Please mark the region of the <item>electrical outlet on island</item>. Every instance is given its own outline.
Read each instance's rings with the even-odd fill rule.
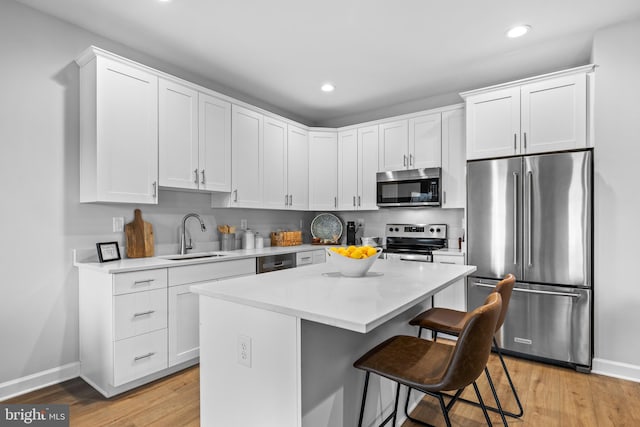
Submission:
[[[247,336],[243,335],[238,335],[237,346],[237,353],[238,363],[247,367],[251,368],[251,360],[252,356],[251,345],[251,338]]]

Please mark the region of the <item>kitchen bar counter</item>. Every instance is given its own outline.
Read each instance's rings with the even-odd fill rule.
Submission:
[[[363,374],[352,367],[352,363],[366,351],[391,336],[399,334],[415,335],[415,329],[408,326],[408,320],[429,306],[431,296],[474,271],[472,266],[377,260],[366,277],[350,278],[338,276],[330,263],[191,286],[191,290],[200,295],[200,352],[201,426],[236,425],[327,427],[354,426],[357,421],[363,381]],[[372,377],[369,388],[370,397],[365,413],[365,425],[380,424],[380,413],[388,414],[393,402],[395,387],[390,381]],[[419,400],[418,393],[413,393],[412,406]]]

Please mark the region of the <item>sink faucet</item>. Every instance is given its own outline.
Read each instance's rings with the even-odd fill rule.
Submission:
[[[199,215],[195,213],[190,213],[185,215],[182,221],[181,236],[180,250],[180,254],[182,255],[186,254],[186,251],[192,249],[192,242],[190,238],[189,242],[189,246],[186,245],[186,221],[191,217],[199,219],[201,230],[202,232],[206,231],[206,227],[203,221]]]

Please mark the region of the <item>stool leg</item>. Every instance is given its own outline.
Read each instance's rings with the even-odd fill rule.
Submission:
[[[505,362],[500,348],[494,335],[493,341],[495,349],[498,355],[500,361],[511,389],[519,409],[519,412],[516,414],[512,414],[512,416],[517,417],[521,417],[524,413],[522,405],[510,375]]]
[[[359,418],[358,427],[362,427],[363,418],[365,406],[367,392],[370,373],[370,372],[367,371],[365,376],[365,380],[362,400],[360,413]]]
[[[487,410],[480,393],[476,382],[474,380],[473,384],[475,392],[481,407],[484,415],[487,422],[488,426],[492,427],[492,423],[489,417]]]
[[[441,409],[443,413],[447,427],[451,427],[451,423],[448,412],[448,408],[445,405],[443,395],[439,394],[438,397]]]
[[[498,409],[498,411],[500,415],[503,422],[504,426],[508,426],[508,424],[499,399],[494,385],[488,369],[486,366],[484,370],[491,390]]]
[[[397,410],[399,398],[400,384],[401,383],[397,383],[396,392],[395,402],[394,407],[393,418],[392,427],[395,427],[396,425]]]

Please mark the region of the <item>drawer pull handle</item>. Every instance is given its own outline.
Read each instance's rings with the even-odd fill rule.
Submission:
[[[455,264],[455,262],[443,261],[438,261],[438,263],[445,264]]]
[[[147,279],[145,280],[134,281],[134,286],[136,285],[147,284],[151,284],[149,283],[155,281],[155,279]]]
[[[140,356],[138,356],[134,357],[134,361],[137,361],[148,358],[156,354],[154,353],[156,352],[151,352],[144,355]]]
[[[156,311],[154,310],[150,310],[148,311],[136,313],[135,312],[134,317],[139,317],[152,314]]]
[[[310,257],[306,256],[308,257],[301,257],[301,260],[309,260],[312,258]]]

